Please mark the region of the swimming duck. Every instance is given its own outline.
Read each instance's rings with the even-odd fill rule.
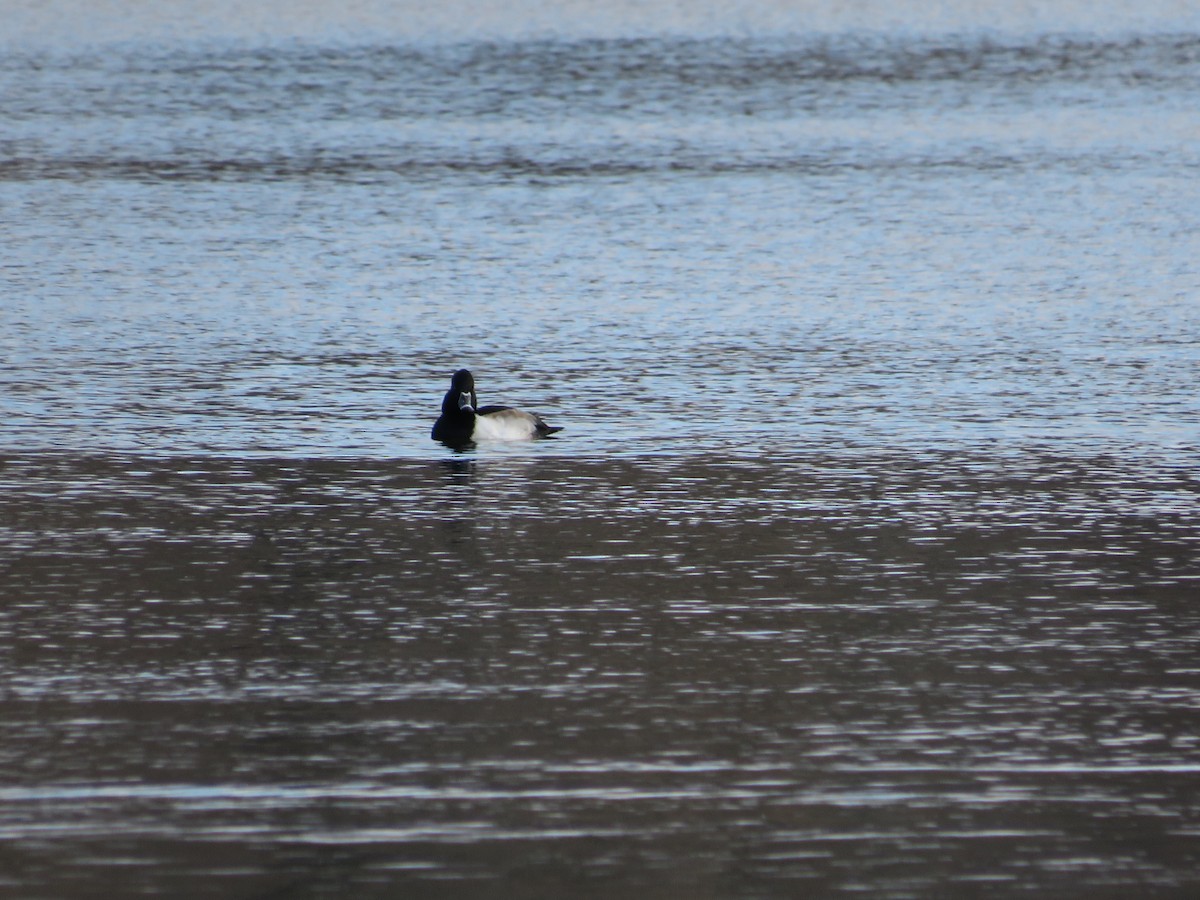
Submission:
[[[443,399],[441,413],[432,430],[431,439],[453,446],[460,446],[479,441],[505,441],[524,440],[551,435],[563,429],[547,425],[539,416],[510,407],[492,405],[478,408],[473,375],[467,369],[461,369],[453,375],[450,389]]]

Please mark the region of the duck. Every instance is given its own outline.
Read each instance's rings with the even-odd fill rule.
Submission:
[[[454,447],[459,447],[481,441],[515,441],[546,437],[562,430],[562,426],[549,426],[539,416],[512,407],[493,405],[478,407],[474,377],[468,369],[459,369],[452,377],[450,390],[444,396],[440,416],[434,424],[431,435],[432,439]]]

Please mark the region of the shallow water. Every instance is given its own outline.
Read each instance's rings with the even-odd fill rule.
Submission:
[[[1060,9],[1058,19],[1020,24],[965,3],[877,14],[752,6],[736,22],[719,9],[539,12],[526,21],[423,12],[403,26],[371,2],[339,21],[303,4],[195,19],[181,32],[160,16],[63,2],[13,11],[0,65],[0,227],[0,860],[0,893],[16,896],[716,896],[1194,896],[1200,884],[1198,345],[1195,98],[1200,25],[1155,3]],[[473,368],[482,403],[516,403],[565,428],[553,440],[452,452],[428,439],[450,372]]]

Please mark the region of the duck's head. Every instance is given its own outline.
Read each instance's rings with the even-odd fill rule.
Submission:
[[[447,397],[448,401],[453,398],[455,408],[463,412],[474,413],[477,402],[474,385],[474,380],[470,371],[465,369],[459,369],[452,377],[451,389]]]

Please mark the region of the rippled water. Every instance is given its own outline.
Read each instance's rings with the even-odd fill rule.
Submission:
[[[1148,2],[1016,27],[966,3],[873,20],[815,7],[751,8],[736,22],[718,8],[539,12],[521,29],[494,9],[476,21],[422,12],[408,30],[371,2],[336,23],[303,3],[171,26],[163,15],[60,3],[11,11],[0,74],[0,728],[0,893],[26,898],[128,895],[289,896],[1193,896],[1200,887],[1200,579],[1196,79],[1200,72],[1200,25]],[[524,405],[566,429],[552,441],[451,452],[428,439],[450,371],[472,367],[482,402]]]
[[[1196,887],[1200,734],[1197,729],[1197,481],[1190,471],[1136,471],[1108,459],[1023,458],[998,469],[996,458],[930,453],[917,457],[606,460],[518,457],[421,462],[146,460],[61,456],[5,460],[6,542],[18,555],[6,572],[3,819],[11,885],[62,897],[115,878],[125,889],[249,896],[389,896],[402,886],[421,895],[603,895],[628,887],[651,896],[858,892],[892,896],[1033,891],[1085,896],[1130,890],[1185,895]]]

